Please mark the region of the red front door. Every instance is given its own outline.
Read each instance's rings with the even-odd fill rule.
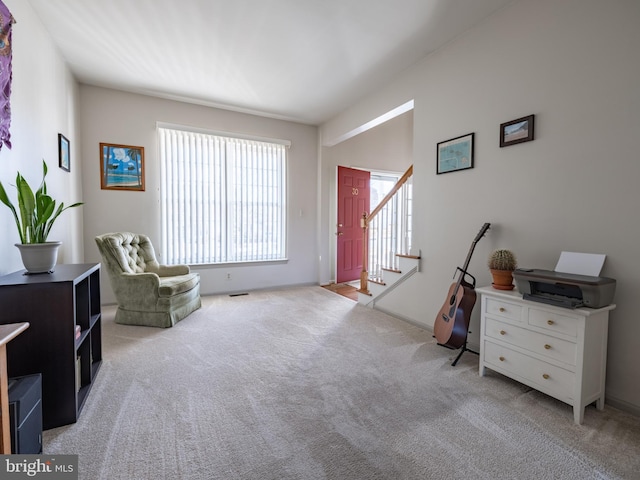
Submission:
[[[343,283],[359,279],[362,270],[363,254],[363,232],[360,221],[364,212],[369,213],[370,201],[370,172],[343,167],[339,166],[337,180],[338,188],[337,211],[337,254],[336,283]]]

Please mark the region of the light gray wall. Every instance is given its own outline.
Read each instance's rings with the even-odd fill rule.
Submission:
[[[241,133],[263,137],[290,140],[292,144],[288,153],[288,262],[258,265],[253,264],[194,267],[201,274],[201,290],[203,294],[235,292],[293,284],[316,283],[318,275],[315,227],[317,220],[317,128],[315,127],[212,108],[82,85],[80,91],[82,129],[85,197],[84,242],[87,261],[101,261],[94,239],[96,235],[116,231],[131,231],[150,235],[158,254],[161,250],[160,245],[159,169],[156,122],[166,122],[225,132]],[[101,190],[99,142],[120,144],[145,147],[145,192]],[[104,304],[115,302],[108,279],[103,271],[102,291]]]
[[[384,113],[383,108],[390,108],[414,97],[414,245],[422,251],[422,270],[393,295],[386,297],[380,307],[431,328],[449,287],[455,267],[462,264],[473,239],[484,222],[492,222],[492,229],[478,244],[469,268],[481,285],[491,283],[485,260],[492,249],[502,247],[514,250],[522,267],[553,269],[561,250],[607,254],[603,275],[617,278],[616,309],[611,315],[609,333],[607,396],[617,405],[640,413],[640,388],[635,367],[640,363],[640,327],[635,296],[640,282],[640,259],[636,246],[640,233],[638,218],[640,165],[636,140],[640,129],[640,64],[637,60],[640,47],[640,3],[633,0],[519,0],[398,77],[393,83],[320,128],[323,141],[337,137]],[[471,132],[476,133],[475,168],[466,171],[435,175],[436,143]],[[536,114],[536,141],[499,149],[499,124],[529,114]],[[477,341],[477,307],[472,320],[472,341]],[[328,244],[334,240],[327,234],[323,243]]]
[[[28,3],[21,0],[4,0],[17,22],[13,27],[13,74],[11,104],[12,117],[11,126],[11,150],[5,144],[0,151],[0,179],[13,202],[17,207],[15,180],[18,171],[24,176],[33,188],[37,188],[42,178],[42,159],[47,162],[49,172],[46,178],[49,193],[55,200],[69,204],[82,200],[81,163],[78,159],[80,140],[78,121],[78,86],[58,51],[53,46],[50,37]],[[52,229],[49,240],[59,240],[63,242],[58,258],[59,263],[79,263],[83,261],[82,225],[83,207],[68,210],[60,216]],[[4,205],[0,204],[0,275],[23,269],[19,253],[14,244],[19,242],[19,237],[12,214]],[[71,173],[58,168],[58,132],[69,138],[71,150]]]

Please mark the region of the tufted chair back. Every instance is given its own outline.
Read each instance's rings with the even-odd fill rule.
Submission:
[[[102,254],[106,253],[112,261],[112,267],[117,266],[122,272],[129,273],[157,272],[159,265],[157,261],[154,248],[150,240],[146,235],[127,232],[121,232],[102,236]]]

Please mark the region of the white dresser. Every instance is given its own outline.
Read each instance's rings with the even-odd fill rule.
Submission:
[[[607,342],[609,312],[615,308],[615,303],[599,309],[584,308],[570,309],[524,300],[519,292],[497,290],[491,287],[483,287],[475,290],[481,295],[481,327],[479,375],[484,376],[487,367],[573,406],[574,419],[577,424],[582,424],[585,407],[595,401],[598,410],[604,409]]]

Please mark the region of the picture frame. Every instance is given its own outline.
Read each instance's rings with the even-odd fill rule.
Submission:
[[[503,147],[534,140],[534,114],[503,123],[500,126],[500,147]]]
[[[475,133],[471,133],[437,143],[437,174],[443,174],[473,168],[474,164],[474,139]]]
[[[137,191],[145,191],[144,147],[106,143],[100,143],[100,167],[101,189],[108,190]]]
[[[58,143],[59,163],[59,167],[65,171],[70,172],[70,143],[68,139],[64,135],[59,133],[58,136]]]

